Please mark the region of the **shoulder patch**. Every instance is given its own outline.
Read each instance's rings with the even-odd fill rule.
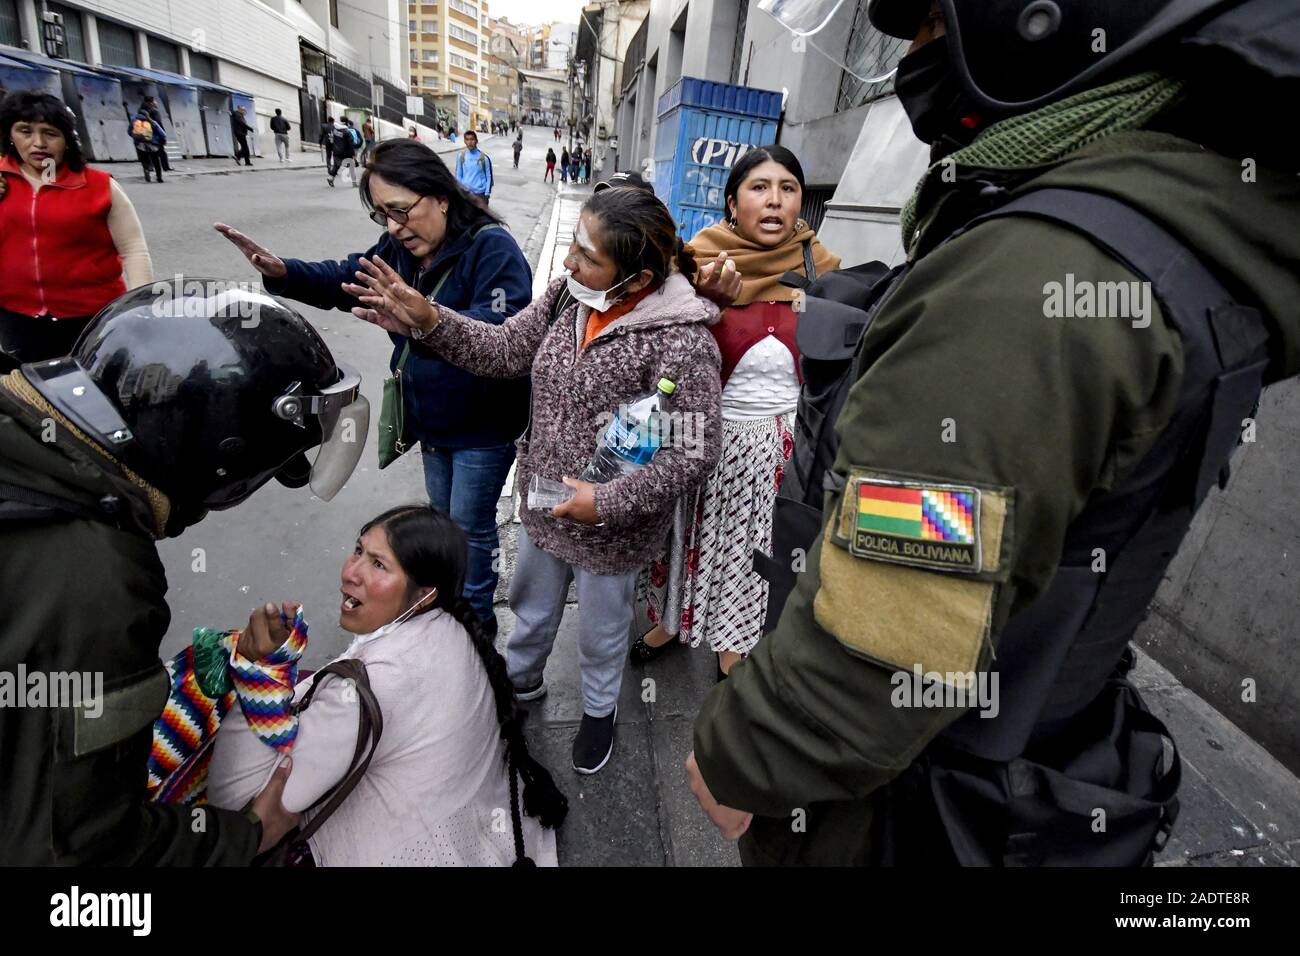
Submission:
[[[853,468],[849,474],[834,529],[834,541],[852,556],[927,569],[996,578],[1003,569],[1002,551],[1010,516],[1010,490],[884,474]]]
[[[973,486],[929,484],[858,477],[849,484],[854,523],[849,538],[849,553],[859,557],[872,557],[920,566],[977,573],[981,570],[980,535],[980,513],[981,491]]]

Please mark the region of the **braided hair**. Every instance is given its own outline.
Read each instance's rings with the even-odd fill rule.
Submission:
[[[440,607],[464,627],[486,672],[493,694],[500,735],[505,743],[505,757],[510,784],[511,814],[518,865],[533,865],[524,855],[522,829],[519,812],[518,779],[523,779],[523,813],[538,820],[542,826],[553,830],[562,824],[567,813],[568,801],[544,766],[530,755],[523,732],[525,712],[519,709],[504,660],[469,603],[462,596],[469,547],[463,531],[444,512],[427,504],[397,506],[371,520],[361,530],[361,535],[375,527],[382,527],[397,561],[410,580],[412,604],[415,590],[424,587],[437,588],[436,600],[419,615]]]

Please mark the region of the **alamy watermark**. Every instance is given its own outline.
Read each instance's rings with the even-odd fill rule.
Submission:
[[[682,449],[688,459],[698,459],[704,455],[704,434],[708,417],[699,412],[664,411],[639,421],[624,404],[617,411],[600,413],[597,417],[598,436],[603,436],[617,418],[623,425],[619,435],[620,443],[628,447],[641,448],[653,447],[657,449],[672,448]]]
[[[103,688],[104,678],[102,672],[29,671],[24,663],[19,662],[16,671],[0,671],[0,708],[82,708],[87,718],[97,718],[103,714]]]
[[[920,664],[915,664],[912,671],[895,671],[891,676],[891,705],[900,708],[978,708],[981,718],[996,718],[1000,712],[999,693],[999,675],[997,671],[965,672],[950,672],[924,671]]]
[[[155,317],[178,316],[197,318],[212,316],[214,309],[227,315],[240,317],[242,328],[256,328],[260,322],[261,306],[274,304],[258,282],[227,280],[186,278],[177,272],[170,280],[157,280],[149,288],[155,299],[151,309]]]
[[[1152,291],[1150,282],[1136,281],[1095,282],[1090,280],[1076,280],[1074,273],[1067,273],[1064,282],[1050,281],[1043,285],[1043,315],[1048,318],[1116,318],[1129,319],[1133,328],[1145,328],[1150,325],[1152,313]]]

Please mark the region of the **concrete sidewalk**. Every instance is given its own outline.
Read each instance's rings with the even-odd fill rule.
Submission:
[[[619,704],[615,753],[607,767],[595,776],[580,776],[571,770],[571,745],[582,715],[576,647],[577,605],[572,592],[547,669],[548,696],[530,706],[529,741],[570,799],[570,815],[559,836],[560,863],[570,866],[627,865],[738,866],[737,849],[716,834],[686,787],[683,763],[692,746],[693,722],[704,697],[715,684],[715,658],[707,648],[678,647],[644,669],[627,665]],[[1156,861],[1160,866],[1300,866],[1300,781],[1239,728],[1181,684],[1152,658],[1140,652],[1132,677],[1152,711],[1167,725],[1179,746],[1182,762],[1181,811],[1170,841]],[[560,184],[535,267],[535,293],[559,272],[581,207],[593,187]],[[497,598],[502,650],[515,622],[506,602],[519,529],[508,497],[498,510],[504,566]],[[633,627],[639,633],[650,628],[643,620]]]

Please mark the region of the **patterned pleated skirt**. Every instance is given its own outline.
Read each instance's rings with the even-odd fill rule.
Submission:
[[[770,553],[774,502],[784,466],[793,451],[792,414],[762,419],[724,422],[720,464],[697,493],[681,500],[668,551],[641,574],[636,595],[647,619],[695,647],[706,640],[714,652],[730,651],[747,656],[761,637],[768,594],[767,582],[753,570],[753,550]]]

